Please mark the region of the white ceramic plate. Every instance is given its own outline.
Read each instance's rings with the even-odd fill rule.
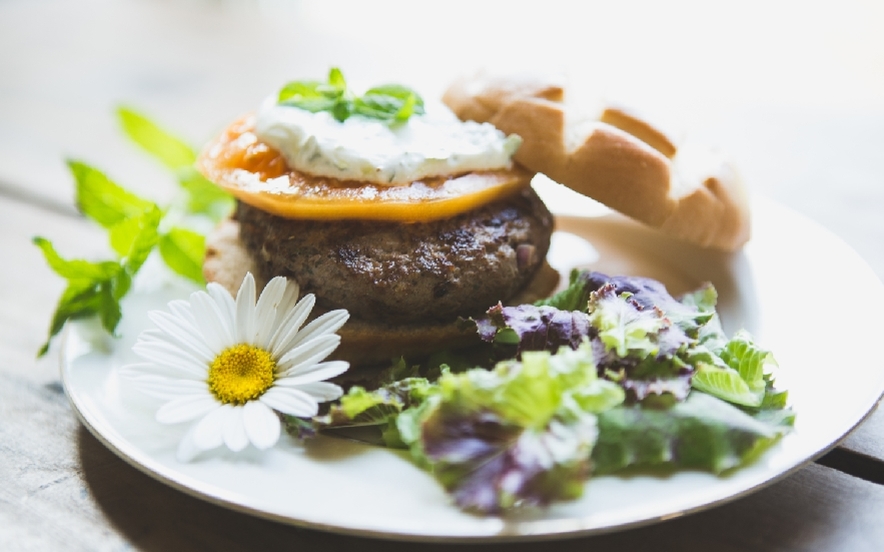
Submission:
[[[725,502],[763,487],[797,469],[835,445],[870,412],[884,391],[884,371],[881,360],[866,355],[870,344],[879,342],[884,331],[884,287],[868,266],[848,246],[816,224],[771,201],[755,197],[753,204],[753,238],[743,251],[733,255],[705,251],[673,242],[622,218],[610,215],[586,217],[560,216],[550,261],[559,270],[581,265],[610,273],[644,275],[660,279],[677,295],[707,280],[716,285],[720,295],[719,309],[728,333],[744,326],[779,359],[778,385],[787,389],[797,416],[796,430],[752,464],[724,478],[697,472],[682,472],[669,476],[598,477],[590,480],[581,499],[557,504],[540,513],[507,517],[479,517],[459,512],[431,476],[414,466],[405,454],[339,439],[320,438],[303,445],[286,438],[267,454],[218,454],[204,460],[182,465],[174,459],[179,429],[153,422],[154,404],[119,382],[114,369],[134,359],[130,349],[138,333],[149,325],[145,313],[187,293],[174,285],[137,290],[126,304],[120,339],[111,341],[85,323],[69,325],[62,352],[62,381],[74,408],[90,431],[121,458],[153,477],[194,496],[250,514],[322,530],[406,540],[501,540],[542,538],[607,531],[668,519]]]

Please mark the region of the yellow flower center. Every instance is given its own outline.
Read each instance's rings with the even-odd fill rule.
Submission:
[[[208,384],[211,391],[218,400],[226,404],[242,405],[261,396],[273,384],[275,377],[276,363],[268,352],[255,346],[244,344],[238,344],[223,351],[215,358],[209,367]]]

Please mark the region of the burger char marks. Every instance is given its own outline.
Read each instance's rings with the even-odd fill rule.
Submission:
[[[533,190],[529,188],[523,192],[450,219],[423,223],[405,224],[371,221],[320,221],[284,219],[241,203],[235,214],[241,225],[241,238],[266,278],[282,274],[298,282],[303,293],[315,293],[318,306],[326,308],[347,308],[354,318],[398,324],[448,321],[482,312],[499,301],[506,301],[529,282],[543,263],[552,233],[552,215]]]

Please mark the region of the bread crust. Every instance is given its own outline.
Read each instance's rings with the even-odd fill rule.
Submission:
[[[734,167],[721,155],[713,151],[676,145],[664,132],[622,108],[609,106],[596,118],[581,117],[565,100],[565,84],[562,78],[546,75],[521,75],[499,76],[480,73],[455,81],[443,95],[443,100],[461,119],[491,123],[504,132],[518,134],[523,141],[513,160],[534,172],[539,172],[624,214],[678,238],[706,247],[730,251],[738,250],[750,238],[750,217],[747,192]]]

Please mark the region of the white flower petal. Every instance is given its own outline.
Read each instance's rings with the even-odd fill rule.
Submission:
[[[255,321],[256,325],[254,342],[255,344],[266,348],[277,326],[278,311],[285,296],[287,284],[287,279],[283,277],[273,277],[265,287],[258,299],[255,309]]]
[[[336,400],[342,396],[343,390],[337,385],[327,382],[314,382],[298,386],[298,389],[310,395],[320,402],[326,402]]]
[[[292,347],[323,334],[332,334],[342,327],[349,317],[349,312],[342,309],[338,309],[326,313],[318,317],[303,328],[291,342],[288,347]]]
[[[215,448],[219,446],[224,442],[223,438],[224,426],[229,414],[230,405],[225,404],[219,406],[210,412],[198,422],[195,428],[193,437],[195,446],[202,450],[207,450]]]
[[[300,292],[300,287],[296,281],[287,279],[284,293],[277,310],[277,316],[274,322],[274,327],[278,327],[282,326],[284,321],[289,317],[297,305]]]
[[[201,452],[202,452],[194,443],[195,423],[188,431],[182,439],[177,450],[177,454],[176,455],[179,462],[189,462]]]
[[[188,301],[175,300],[169,303],[168,312],[154,311],[148,315],[156,327],[141,333],[133,351],[150,362],[130,365],[120,368],[120,376],[132,382],[148,393],[168,400],[157,410],[156,419],[164,424],[197,420],[179,444],[178,457],[183,460],[192,459],[202,451],[225,445],[232,451],[241,451],[250,443],[262,451],[277,443],[282,432],[279,412],[302,417],[316,416],[320,402],[339,398],[343,392],[339,386],[323,381],[345,372],[350,365],[342,361],[323,361],[339,344],[341,338],[335,333],[348,318],[348,312],[341,310],[327,313],[304,326],[315,304],[315,297],[309,294],[298,300],[299,287],[296,282],[281,277],[273,278],[258,295],[253,274],[246,275],[235,298],[217,283],[208,283],[206,290],[192,293]],[[220,403],[207,387],[207,371],[219,353],[238,344],[247,344],[267,350],[277,362],[276,382],[259,399],[240,406]]]
[[[147,314],[150,319],[170,340],[174,340],[182,349],[188,351],[195,357],[207,362],[211,362],[215,358],[215,353],[208,348],[198,329],[185,320],[170,313],[159,311],[153,311]]]
[[[167,305],[171,313],[185,321],[197,329],[199,329],[199,325],[196,318],[193,313],[192,304],[188,301],[179,299],[169,302]]]
[[[214,351],[220,352],[235,344],[232,325],[232,316],[224,305],[219,305],[211,296],[204,292],[196,292],[190,296],[194,314],[200,322],[200,330],[209,348]]]
[[[216,282],[209,282],[206,286],[206,293],[213,299],[229,321],[233,321],[236,313],[235,298],[230,294],[226,288]]]
[[[294,373],[318,362],[325,358],[335,350],[339,344],[341,339],[339,335],[334,334],[320,336],[288,351],[277,363],[278,369],[287,373],[289,372]]]
[[[299,301],[287,314],[280,323],[269,344],[269,350],[274,357],[278,358],[290,348],[290,342],[295,339],[301,326],[308,317],[315,303],[315,296],[309,293]]]
[[[236,313],[235,316],[235,338],[238,343],[244,343],[253,344],[255,332],[255,322],[254,317],[255,313],[256,295],[254,276],[249,271],[245,276],[241,284],[235,300]]]
[[[208,367],[205,363],[187,354],[173,344],[165,342],[143,342],[139,341],[131,348],[137,355],[155,364],[181,372],[182,377],[187,376],[191,378],[205,378]]]
[[[153,374],[128,374],[124,375],[121,368],[120,373],[122,377],[130,381],[134,384],[143,392],[154,397],[162,399],[171,400],[180,397],[191,395],[196,395],[206,390],[206,386],[205,382],[175,378],[165,377]]]
[[[160,407],[156,414],[157,421],[168,424],[172,424],[192,420],[204,415],[217,408],[219,404],[215,398],[207,390],[203,393],[185,396],[171,400]]]
[[[249,401],[243,407],[243,418],[245,429],[251,443],[260,450],[264,450],[274,445],[278,441],[281,430],[281,424],[279,418],[270,408],[260,401]]]
[[[282,298],[277,309],[276,324],[278,327],[284,321],[291,311],[298,303],[298,299],[301,295],[301,288],[296,281],[290,279],[286,279],[285,286],[285,291],[282,295]]]
[[[182,371],[180,369],[152,363],[147,363],[140,365],[132,365],[144,368],[139,370],[140,373],[172,379],[176,381],[199,382],[205,384],[207,378],[205,374],[200,378]]]
[[[223,438],[224,442],[230,450],[237,452],[242,450],[249,444],[249,440],[245,430],[243,418],[243,408],[239,406],[232,406],[228,411],[227,419],[224,421],[223,434]]]
[[[345,372],[349,367],[349,363],[342,361],[330,361],[304,366],[299,364],[290,369],[286,370],[278,375],[275,385],[289,386],[296,385],[329,379],[337,376]]]
[[[260,397],[259,401],[271,408],[280,412],[294,416],[303,417],[310,417],[315,416],[318,412],[318,402],[310,395],[298,389],[292,388],[273,387],[266,392]]]

